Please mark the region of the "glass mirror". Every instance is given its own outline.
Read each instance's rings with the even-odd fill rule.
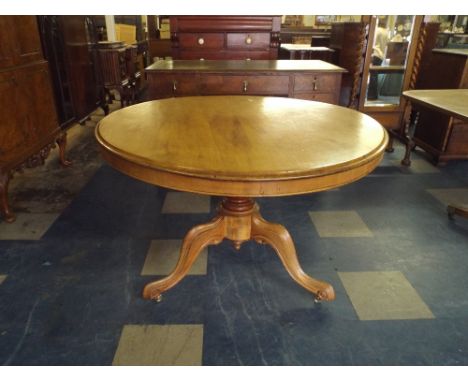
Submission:
[[[389,15],[385,16],[377,16],[372,49],[372,54],[367,81],[367,91],[364,106],[374,106],[397,105],[399,104],[407,62],[408,53],[413,32],[414,16],[402,15]]]

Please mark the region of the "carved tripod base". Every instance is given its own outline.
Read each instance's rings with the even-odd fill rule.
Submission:
[[[184,278],[200,253],[206,246],[220,243],[225,238],[233,241],[235,248],[239,249],[242,243],[252,239],[260,243],[267,243],[273,247],[291,277],[301,286],[314,294],[317,300],[329,301],[334,300],[335,294],[332,286],[325,282],[314,279],[306,274],[302,269],[298,261],[292,239],[285,227],[265,221],[260,215],[258,205],[250,198],[238,198],[228,197],[221,202],[217,217],[208,223],[196,226],[189,231],[183,241],[178,262],[173,272],[165,278],[150,283],[145,286],[143,292],[143,298],[160,301],[163,293],[173,287]]]

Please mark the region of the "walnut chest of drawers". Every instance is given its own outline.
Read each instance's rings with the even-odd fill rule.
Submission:
[[[277,59],[280,34],[281,16],[170,16],[170,22],[172,55],[174,59]]]
[[[258,60],[254,61],[242,60],[178,60],[170,61],[160,60],[145,69],[148,83],[148,94],[149,100],[182,96],[207,95],[264,95],[288,97],[320,101],[334,104],[338,104],[342,74],[347,70],[320,60]]]

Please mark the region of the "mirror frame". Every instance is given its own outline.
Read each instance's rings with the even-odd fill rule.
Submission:
[[[398,104],[391,104],[380,106],[366,106],[365,104],[367,91],[367,80],[369,76],[374,37],[375,35],[377,20],[377,16],[372,16],[370,21],[368,39],[362,76],[358,110],[365,113],[380,112],[401,112],[404,108],[404,103],[402,99],[402,95],[400,95],[400,99]],[[412,33],[408,52],[401,93],[409,89],[410,82],[413,70],[413,66],[419,38],[420,28],[424,18],[424,16],[418,15],[413,15],[414,19],[412,29]]]

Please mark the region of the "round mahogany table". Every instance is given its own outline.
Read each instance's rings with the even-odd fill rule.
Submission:
[[[308,276],[300,267],[292,239],[283,226],[265,221],[261,216],[253,197],[270,197],[309,193],[335,188],[358,180],[373,170],[382,159],[388,138],[384,128],[372,118],[355,110],[324,103],[288,98],[252,96],[202,96],[173,98],[142,103],[116,111],[102,119],[96,127],[96,135],[104,158],[112,166],[127,175],[152,184],[177,190],[224,197],[219,207],[217,216],[210,222],[193,227],[184,238],[178,263],[170,275],[145,285],[143,297],[160,301],[162,293],[173,287],[185,276],[203,248],[208,245],[217,244],[226,238],[231,240],[237,249],[244,242],[252,239],[272,246],[293,279],[300,285],[314,294],[317,300],[334,300],[335,294],[331,285]]]

